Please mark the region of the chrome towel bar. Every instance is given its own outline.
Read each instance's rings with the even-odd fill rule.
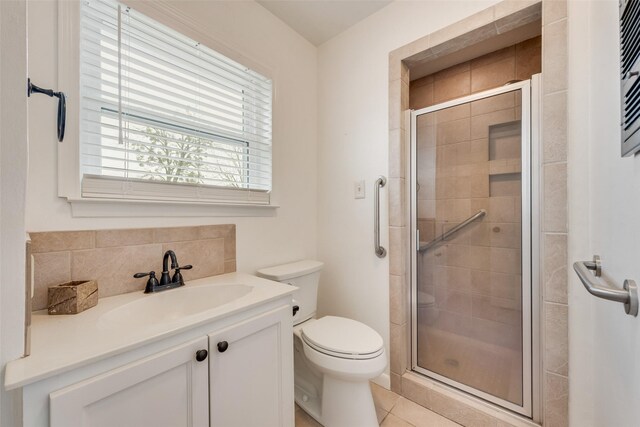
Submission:
[[[478,219],[486,215],[486,210],[482,209],[467,219],[443,233],[438,237],[430,241],[420,245],[418,251],[421,253],[440,242],[445,241],[449,237],[477,219]]]
[[[380,245],[380,207],[379,198],[380,189],[386,185],[387,180],[384,176],[380,176],[375,182],[374,193],[374,226],[375,254],[380,258],[384,258],[387,252],[385,248]]]
[[[574,262],[573,267],[581,281],[589,293],[600,298],[623,303],[626,313],[633,316],[637,316],[639,307],[638,290],[637,286],[634,280],[628,279],[624,281],[623,289],[620,289],[607,283],[602,279],[600,279],[601,273],[601,268],[600,257],[594,254],[593,262],[583,261]]]

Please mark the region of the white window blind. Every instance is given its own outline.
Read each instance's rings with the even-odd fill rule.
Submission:
[[[83,197],[96,197],[165,200],[197,200],[223,202],[268,204],[271,187],[272,154],[271,145],[272,119],[272,84],[271,80],[126,6],[111,0],[83,0],[81,8],[80,82],[81,90],[81,136],[80,151]]]

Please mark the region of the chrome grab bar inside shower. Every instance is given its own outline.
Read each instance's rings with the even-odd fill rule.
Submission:
[[[574,262],[573,267],[578,276],[588,292],[597,297],[613,301],[619,302],[624,304],[625,312],[630,315],[637,316],[639,304],[638,297],[638,290],[635,281],[628,279],[624,281],[622,290],[605,282],[601,277],[601,265],[599,255],[594,255],[593,262],[583,261]],[[592,274],[589,270],[593,271]]]
[[[379,198],[380,188],[384,187],[387,181],[384,176],[380,176],[375,182],[374,193],[374,234],[375,254],[380,258],[384,258],[387,252],[385,248],[380,245],[380,209]]]
[[[449,237],[477,219],[478,219],[486,215],[486,210],[482,209],[476,213],[472,216],[455,226],[443,233],[438,237],[430,241],[420,245],[418,251],[421,253],[432,247],[440,242],[445,241]]]

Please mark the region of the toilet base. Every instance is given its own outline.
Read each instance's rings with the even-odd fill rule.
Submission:
[[[368,381],[360,381],[352,382],[342,380],[325,375],[323,379],[322,405],[320,420],[321,424],[326,427],[377,427],[378,423],[374,404],[369,383]]]

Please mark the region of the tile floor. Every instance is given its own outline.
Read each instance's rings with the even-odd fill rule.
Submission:
[[[397,394],[372,383],[371,387],[379,423],[381,427],[453,427],[460,425],[431,411]],[[295,422],[296,427],[320,427],[322,426],[296,405]]]

